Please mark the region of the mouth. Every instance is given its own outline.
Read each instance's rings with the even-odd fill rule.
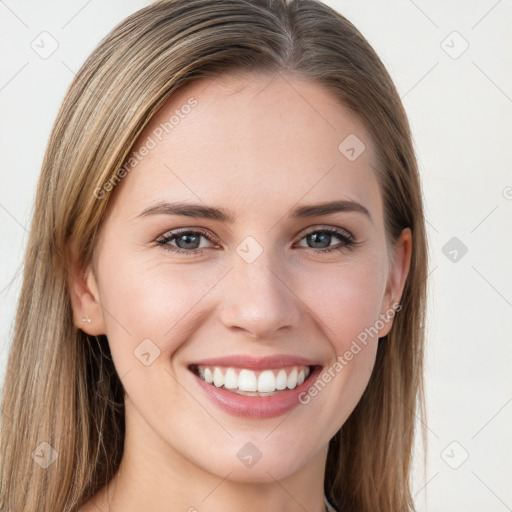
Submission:
[[[206,360],[188,365],[188,370],[192,373],[197,384],[213,404],[232,415],[263,419],[278,416],[286,413],[301,403],[299,398],[310,386],[322,370],[323,366],[315,362],[302,358],[283,356],[273,356],[260,359],[242,356],[234,356],[226,358]]]
[[[217,366],[191,365],[189,368],[197,377],[206,383],[233,393],[245,396],[262,397],[273,396],[283,391],[295,389],[307,380],[315,366],[295,365],[282,368],[266,369],[262,371],[257,371],[247,368],[240,368]]]

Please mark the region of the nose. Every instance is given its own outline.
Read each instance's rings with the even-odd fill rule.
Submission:
[[[234,262],[234,267],[229,273],[223,285],[222,296],[222,304],[220,308],[220,322],[231,331],[242,331],[245,335],[258,339],[264,340],[276,337],[279,330],[290,330],[296,328],[301,317],[301,312],[304,308],[299,298],[293,290],[293,281],[277,263],[264,252],[255,262],[247,263],[242,258]]]

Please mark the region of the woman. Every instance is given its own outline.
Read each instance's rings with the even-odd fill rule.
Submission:
[[[409,477],[417,400],[423,414],[422,359],[427,257],[421,191],[407,119],[393,83],[370,45],[344,17],[315,0],[164,0],[140,10],[121,23],[95,49],[73,81],[55,123],[44,160],[26,255],[23,283],[4,388],[2,415],[1,506],[7,511],[264,510],[413,511]]]

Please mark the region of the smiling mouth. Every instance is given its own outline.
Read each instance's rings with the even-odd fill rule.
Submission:
[[[258,397],[271,396],[294,389],[301,385],[310,375],[316,366],[294,365],[282,368],[268,369],[260,371],[244,368],[198,365],[191,365],[189,368],[196,376],[206,383],[218,388],[240,395]]]

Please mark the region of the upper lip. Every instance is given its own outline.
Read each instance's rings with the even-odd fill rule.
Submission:
[[[190,364],[191,367],[202,366],[211,366],[228,367],[243,368],[255,370],[275,369],[293,366],[315,366],[321,364],[317,361],[298,356],[286,355],[276,355],[264,357],[256,357],[245,355],[234,355],[229,356],[205,359]]]

